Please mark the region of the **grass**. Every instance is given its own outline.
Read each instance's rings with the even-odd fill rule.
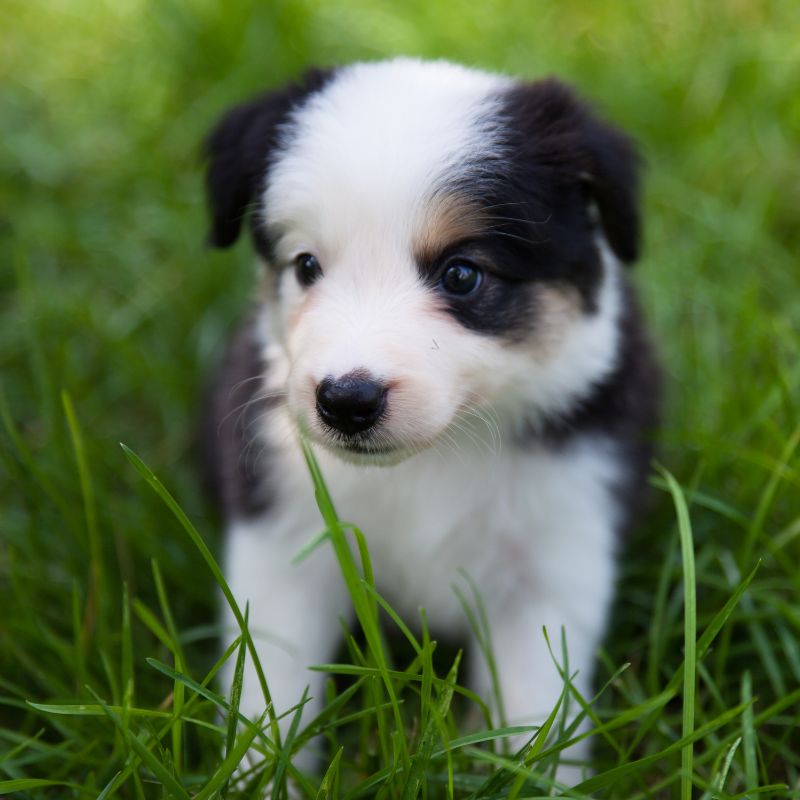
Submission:
[[[462,728],[463,716],[482,705],[461,686],[457,652],[447,659],[423,620],[374,620],[386,603],[371,577],[361,534],[338,521],[320,475],[314,472],[327,538],[316,545],[336,548],[364,636],[348,640],[320,718],[300,721],[283,742],[238,716],[237,688],[215,682],[222,658],[248,659],[247,608],[239,610],[240,634],[223,654],[216,621],[218,521],[199,490],[190,448],[202,380],[253,286],[247,243],[228,254],[202,248],[205,223],[197,142],[223,108],[314,63],[325,64],[402,52],[457,60],[533,77],[553,71],[572,81],[641,142],[647,160],[646,253],[636,275],[667,369],[669,395],[650,512],[627,546],[613,622],[600,659],[596,698],[578,698],[565,677],[565,695],[594,721],[594,773],[572,795],[618,798],[800,798],[800,316],[799,227],[800,7],[791,2],[589,4],[512,0],[496,4],[306,0],[218,5],[209,0],[51,1],[47,5],[8,0],[0,10],[0,121],[0,609],[0,795],[26,797],[249,797],[230,775],[248,746],[264,750],[264,761],[245,778],[281,793],[290,779],[311,797],[544,797],[560,750],[573,734],[557,710],[517,759],[503,752],[504,723],[484,715],[482,730]],[[291,765],[291,754],[319,731],[328,743],[325,773],[304,779]],[[399,657],[384,642],[393,629],[408,647]],[[478,626],[482,615],[468,588],[463,594]],[[563,659],[557,632],[549,631],[557,661]]]

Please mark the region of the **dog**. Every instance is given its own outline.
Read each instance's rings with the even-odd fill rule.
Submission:
[[[322,527],[297,435],[310,438],[340,515],[366,531],[378,588],[407,620],[424,607],[431,626],[468,646],[470,685],[485,698],[491,695],[491,675],[452,585],[463,569],[479,591],[489,621],[501,696],[509,724],[539,724],[554,707],[565,685],[541,631],[546,628],[559,655],[563,629],[574,688],[590,698],[595,653],[608,624],[621,537],[636,517],[644,491],[659,403],[659,371],[627,273],[640,252],[639,159],[634,144],[555,78],[527,83],[446,62],[397,59],[308,72],[304,78],[230,110],[206,142],[212,246],[229,247],[247,223],[263,270],[257,307],[236,334],[214,380],[206,412],[205,455],[227,527],[224,560],[227,579],[240,605],[246,603],[278,714],[295,706],[309,687],[303,718],[309,720],[322,708],[323,676],[306,668],[332,659],[340,637],[340,618],[352,619],[348,596],[330,548],[320,547],[296,566],[292,559]],[[249,716],[263,712],[264,701],[253,674],[246,673],[240,709]],[[585,742],[569,751],[578,760],[588,757]]]

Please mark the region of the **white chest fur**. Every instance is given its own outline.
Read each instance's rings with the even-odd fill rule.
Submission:
[[[478,584],[488,605],[505,605],[513,592],[534,593],[570,605],[569,597],[576,589],[593,595],[604,604],[611,591],[616,509],[612,493],[621,468],[610,440],[585,436],[560,449],[506,447],[496,454],[464,442],[448,451],[430,449],[393,467],[359,466],[345,463],[322,452],[317,455],[340,517],[360,527],[367,538],[379,588],[399,611],[413,620],[419,607],[425,607],[433,624],[452,630],[462,629],[466,621],[452,586],[462,569]],[[298,551],[322,526],[313,498],[310,480],[295,443],[280,445],[281,459],[270,477],[275,506],[258,522],[257,550],[248,557],[256,562],[281,550],[287,557]]]
[[[507,719],[528,724],[549,713],[563,685],[544,643],[543,626],[557,643],[562,626],[567,634],[571,672],[578,671],[577,687],[588,694],[595,651],[605,628],[613,590],[616,514],[612,490],[621,467],[609,440],[583,437],[558,450],[507,448],[495,456],[478,449],[445,454],[430,449],[392,468],[348,465],[321,452],[318,457],[341,518],[362,528],[368,540],[379,589],[410,624],[424,606],[433,628],[470,645],[472,686],[488,699],[491,682],[453,588],[464,570],[477,585],[488,614]],[[249,601],[251,622],[278,710],[289,709],[310,685],[309,715],[320,708],[321,674],[307,671],[308,666],[331,659],[339,636],[339,617],[349,617],[349,602],[329,546],[325,544],[296,566],[291,559],[322,527],[307,472],[298,448],[283,437],[282,460],[275,463],[270,479],[278,498],[268,514],[230,526],[226,554],[228,579],[240,603]],[[246,678],[242,709],[252,716],[264,706],[252,674]]]

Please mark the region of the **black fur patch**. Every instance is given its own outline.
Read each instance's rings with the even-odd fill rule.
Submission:
[[[245,517],[258,514],[266,510],[270,504],[267,488],[268,459],[263,441],[257,437],[258,420],[281,400],[275,397],[265,397],[262,377],[268,369],[261,355],[261,349],[255,338],[255,323],[251,320],[240,328],[230,343],[207,394],[200,437],[201,455],[207,489],[227,519]]]
[[[223,248],[232,245],[237,239],[247,212],[260,190],[273,153],[280,140],[281,126],[298,107],[311,95],[321,90],[334,74],[333,70],[312,69],[305,73],[301,80],[233,108],[219,121],[205,142],[204,151],[209,160],[206,183],[212,223],[208,238],[210,245]],[[257,248],[261,244],[255,227],[253,227]]]
[[[504,98],[503,120],[508,159],[507,167],[501,169],[489,202],[497,205],[500,231],[514,235],[509,238],[528,280],[559,281],[577,287],[587,313],[594,311],[603,266],[595,242],[597,222],[616,257],[628,264],[638,258],[640,234],[639,199],[639,158],[631,141],[624,134],[598,119],[565,85],[553,79],[513,87]],[[631,287],[623,275],[619,357],[613,371],[601,384],[587,387],[586,394],[567,415],[549,420],[544,430],[531,430],[530,435],[554,447],[563,446],[579,434],[599,434],[609,437],[622,452],[627,473],[616,488],[624,517],[622,528],[627,528],[646,494],[645,482],[653,449],[653,435],[660,416],[661,375]]]
[[[633,145],[624,135],[597,119],[564,85],[553,79],[530,84],[518,84],[503,96],[500,114],[502,155],[491,154],[459,169],[459,177],[437,191],[462,197],[468,205],[481,210],[484,223],[473,239],[451,245],[445,253],[419,261],[419,269],[424,278],[434,287],[444,261],[460,254],[484,269],[486,279],[481,290],[468,297],[444,299],[451,314],[469,329],[514,340],[523,339],[537,322],[529,282],[545,282],[575,287],[588,314],[596,309],[596,295],[602,275],[602,264],[596,243],[598,217],[606,240],[620,259],[631,263],[638,254],[639,228],[637,158]]]
[[[495,234],[479,236],[451,247],[434,259],[418,261],[419,270],[426,283],[435,291],[442,306],[465,327],[476,332],[507,338],[511,341],[522,340],[528,337],[532,325],[534,305],[531,288],[528,283],[508,273],[507,268],[515,263],[514,258],[509,256],[501,238]],[[442,272],[446,264],[458,259],[464,259],[482,271],[482,283],[474,293],[465,296],[451,295],[441,290],[440,284]]]
[[[552,255],[561,254],[569,267],[579,269],[588,249],[583,235],[593,227],[587,206],[593,203],[597,209],[605,237],[619,259],[627,263],[635,261],[639,254],[640,226],[639,203],[639,158],[632,142],[626,135],[596,117],[587,106],[578,100],[571,89],[554,78],[527,84],[519,84],[506,93],[502,114],[509,157],[505,178],[517,196],[510,200],[535,201],[531,210],[538,214],[546,211],[543,226],[552,245]]]

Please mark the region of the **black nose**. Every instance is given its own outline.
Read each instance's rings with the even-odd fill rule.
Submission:
[[[317,409],[319,415],[326,424],[348,435],[366,431],[374,425],[384,411],[387,391],[386,387],[365,373],[353,372],[336,379],[327,377],[318,385],[316,393]]]

